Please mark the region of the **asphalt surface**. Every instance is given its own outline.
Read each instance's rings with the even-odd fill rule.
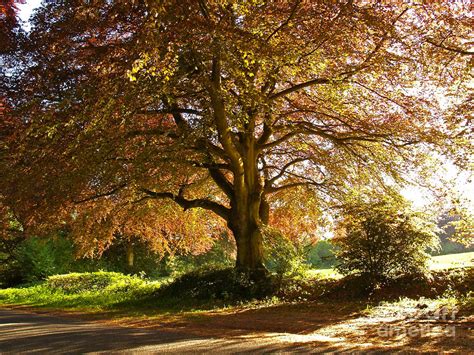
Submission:
[[[35,314],[22,311],[0,309],[0,354],[16,353],[82,353],[194,353],[254,353],[289,352],[307,352],[313,350],[293,344],[280,342],[260,337],[216,338],[205,337],[179,332],[110,326],[94,322],[83,321],[70,318]]]

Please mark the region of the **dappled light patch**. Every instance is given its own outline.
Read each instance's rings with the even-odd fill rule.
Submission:
[[[319,351],[366,351],[411,350],[415,347],[425,351],[454,350],[467,351],[474,343],[472,336],[472,325],[473,317],[460,316],[453,319],[443,320],[445,306],[451,312],[457,305],[456,301],[448,299],[422,299],[404,299],[400,301],[369,305],[364,302],[323,301],[300,304],[281,304],[241,307],[203,312],[192,317],[183,314],[172,322],[166,322],[160,317],[153,319],[125,321],[123,325],[144,326],[148,328],[163,327],[200,336],[215,336],[243,341],[252,340],[264,344],[270,340],[272,345],[269,349],[283,349],[287,346],[304,346],[304,350],[313,349]]]

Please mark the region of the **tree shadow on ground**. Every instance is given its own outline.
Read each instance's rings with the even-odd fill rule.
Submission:
[[[338,302],[325,301],[291,305],[281,305],[251,309],[209,312],[182,319],[176,323],[170,323],[165,326],[176,326],[175,330],[194,334],[200,336],[217,336],[229,339],[238,338],[262,343],[261,351],[370,351],[409,351],[413,350],[434,351],[442,350],[463,351],[470,351],[474,346],[472,317],[465,317],[452,321],[418,319],[411,316],[393,316],[381,314],[369,315],[364,312],[367,306],[366,302]],[[127,321],[127,326],[155,328],[162,325],[150,320],[144,322],[140,320]]]
[[[367,304],[362,302],[334,302],[327,301],[302,304],[269,306],[251,309],[246,308],[177,316],[173,318],[163,317],[133,318],[114,320],[124,327],[108,324],[106,314],[97,314],[84,319],[101,321],[85,322],[76,319],[44,316],[21,312],[0,314],[0,352],[25,352],[29,351],[81,353],[88,352],[130,351],[221,352],[239,353],[244,352],[309,352],[332,351],[375,351],[380,352],[403,351],[469,351],[474,347],[473,332],[473,319],[468,317],[449,322],[393,317],[381,314],[367,315],[365,311]],[[118,314],[107,313],[109,318]]]

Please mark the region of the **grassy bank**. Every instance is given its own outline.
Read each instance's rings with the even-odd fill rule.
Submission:
[[[257,301],[242,292],[240,285],[225,272],[217,272],[213,275],[199,274],[182,278],[177,281],[167,278],[151,280],[136,276],[131,276],[115,273],[102,272],[60,275],[51,277],[43,282],[15,288],[0,290],[0,306],[25,306],[53,310],[62,310],[95,313],[103,312],[123,316],[139,315],[146,316],[184,312],[194,312],[223,309],[235,307],[248,307],[332,300],[337,299],[343,302],[361,301],[370,304],[386,299],[394,300],[400,297],[463,298],[463,303],[472,305],[472,297],[474,268],[459,268],[473,265],[474,252],[434,257],[432,263],[433,275],[429,278],[416,281],[401,279],[367,295],[357,279],[343,278],[332,269],[312,270],[303,276],[283,280],[276,288]]]
[[[61,275],[52,277],[39,284],[0,290],[0,307],[25,308],[29,311],[78,317],[83,320],[136,328],[158,328],[164,331],[183,332],[189,335],[253,339],[289,343],[314,343],[315,349],[350,351],[397,351],[417,349],[421,351],[452,351],[467,352],[473,346],[471,325],[473,320],[474,308],[474,268],[458,268],[433,272],[430,277],[414,280],[400,279],[367,295],[362,293],[361,281],[356,278],[314,278],[310,275],[295,277],[284,280],[274,294],[258,300],[248,299],[239,300],[231,296],[242,295],[230,273],[223,270],[210,274],[194,274],[178,279],[148,280],[142,277],[103,272]]]
[[[195,274],[188,274],[176,279],[168,278],[153,280],[111,272],[74,273],[49,277],[46,281],[14,288],[0,290],[0,306],[13,307],[28,307],[58,311],[69,311],[87,313],[104,313],[121,317],[134,316],[150,316],[184,312],[193,313],[214,309],[226,309],[230,307],[238,307],[255,304],[266,305],[281,302],[275,297],[258,297],[259,301],[254,300],[247,287],[241,287],[238,280],[234,280],[227,270],[222,270],[211,273],[204,272]]]
[[[168,279],[150,281],[136,276],[128,276],[117,273],[97,272],[93,273],[73,274],[54,276],[43,282],[16,288],[0,290],[0,305],[19,305],[36,307],[40,308],[57,309],[77,310],[89,312],[97,312],[119,308],[123,305],[136,300],[145,300],[149,297],[165,283],[169,281]]]

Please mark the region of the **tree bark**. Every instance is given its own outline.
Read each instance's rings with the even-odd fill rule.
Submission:
[[[134,252],[133,243],[130,241],[127,242],[126,251],[126,255],[127,267],[130,269],[132,269],[134,265]]]
[[[233,233],[236,243],[237,248],[236,267],[237,270],[248,274],[257,279],[265,276],[267,271],[264,265],[264,255],[262,225],[266,222],[261,216],[262,210],[266,210],[266,204],[262,209],[262,201],[261,190],[258,186],[250,194],[246,185],[240,192],[232,203],[231,210],[231,216],[228,225]]]
[[[237,248],[236,269],[246,272],[251,272],[265,269],[263,262],[263,236],[260,227],[248,224],[244,226],[230,227],[233,233],[236,241]]]

